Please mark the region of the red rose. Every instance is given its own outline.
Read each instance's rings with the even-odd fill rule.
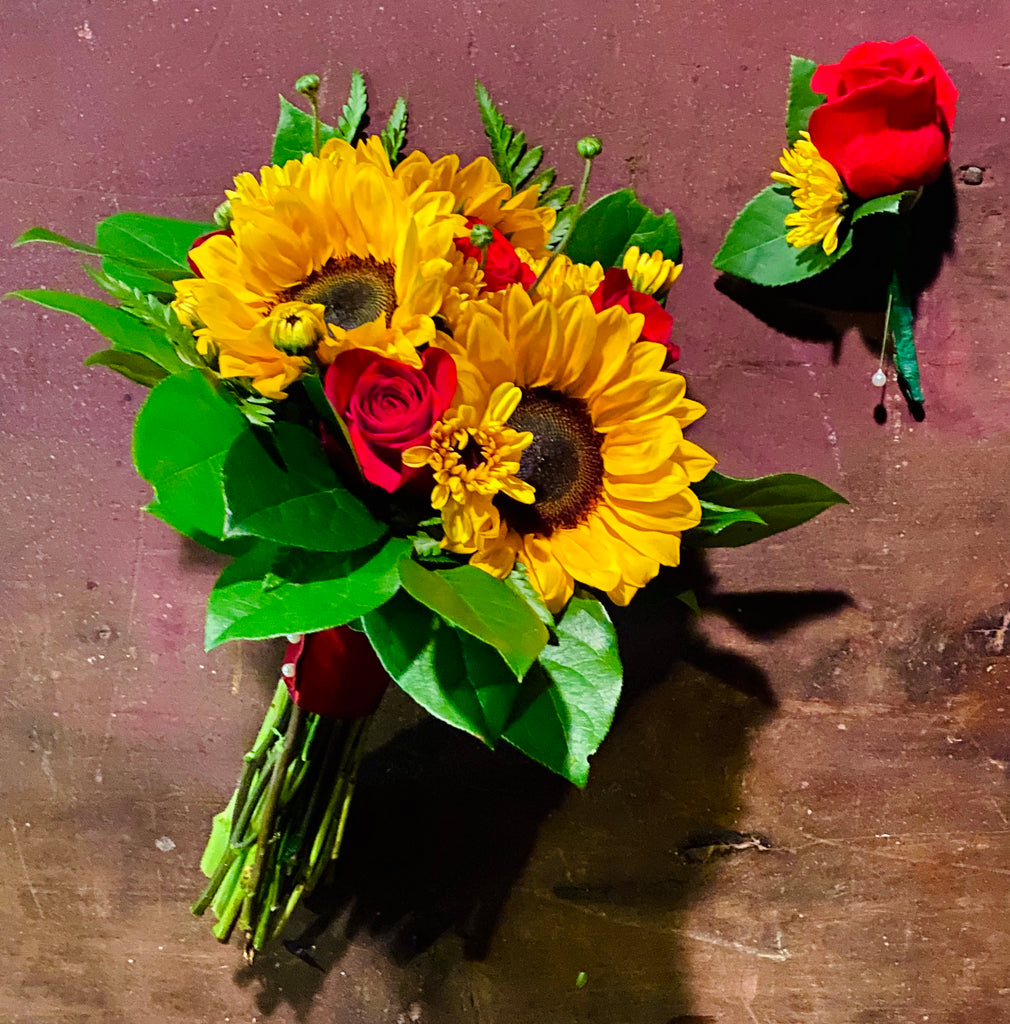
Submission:
[[[590,297],[593,306],[598,312],[614,306],[619,306],[631,313],[642,313],[646,319],[639,340],[663,344],[672,360],[679,359],[680,347],[671,341],[673,319],[652,296],[633,290],[628,272],[624,268],[612,267],[606,271],[602,282]]]
[[[522,261],[508,239],[497,229],[491,228],[492,240],[487,248],[482,269],[484,276],[484,291],[499,291],[514,283],[521,283],[526,289],[535,281],[536,275],[531,267]],[[481,262],[482,256],[481,249],[474,245],[467,235],[454,240],[457,249],[467,257]],[[482,221],[470,216],[467,220],[467,227],[471,229]]]
[[[424,473],[424,468],[414,469],[402,465],[401,454],[405,449],[428,442],[431,428],[451,404],[456,388],[456,368],[452,356],[440,349],[428,348],[422,355],[422,368],[416,368],[363,349],[353,349],[339,354],[326,373],[325,390],[330,402],[347,427],[354,451],[365,479],[389,492],[396,490],[410,479]]]
[[[914,36],[895,42],[865,42],[851,49],[838,64],[818,66],[811,80],[812,90],[827,95],[827,101],[812,112],[809,123],[810,138],[821,155],[836,169],[851,192],[864,199],[920,187],[937,179],[948,157],[958,92],[930,49]]]
[[[362,718],[375,711],[390,680],[365,635],[345,625],[305,635],[288,645],[281,673],[293,702],[306,711],[334,718]]]

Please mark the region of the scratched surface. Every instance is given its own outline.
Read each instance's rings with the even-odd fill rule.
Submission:
[[[688,261],[671,303],[692,393],[711,409],[692,434],[734,475],[797,469],[823,478],[852,501],[794,534],[696,566],[706,607],[701,623],[676,634],[662,594],[648,594],[624,632],[629,694],[583,793],[506,754],[490,755],[391,697],[375,727],[350,830],[345,875],[302,923],[319,969],[273,951],[251,969],[188,915],[206,824],[227,795],[276,673],[277,649],[252,643],[201,653],[203,600],[219,566],[139,511],[148,494],[130,469],[129,430],[143,391],[80,361],[98,342],[82,324],[6,301],[0,308],[0,492],[4,577],[0,754],[0,1020],[14,1024],[198,1024],[227,1021],[369,1024],[873,1024],[1010,1020],[1010,858],[1007,489],[1010,424],[1006,234],[1010,11],[1001,3],[871,2],[838,10],[773,0],[526,4],[510,0],[464,0],[460,4],[165,0],[124,4],[6,0],[0,44],[0,239],[38,223],[86,239],[94,221],[121,208],[205,218],[234,173],[264,160],[278,92],[308,69],[325,75],[331,116],[351,67],[365,68],[380,115],[402,89],[411,97],[413,146],[472,156],[484,151],[469,86],[476,74],[570,180],[578,171],[567,141],[591,131],[605,137],[595,192],[633,182],[649,203],[672,206],[682,221]],[[919,308],[927,419],[914,423],[890,388],[883,425],[872,418],[872,314],[835,316],[835,341],[717,290],[709,262],[736,209],[760,187],[777,154],[789,52],[831,61],[861,38],[896,38],[912,29],[932,44],[962,90],[953,154],[954,249]],[[0,254],[2,287],[82,287],[74,257],[38,246]],[[961,183],[963,165],[985,169],[981,185]]]

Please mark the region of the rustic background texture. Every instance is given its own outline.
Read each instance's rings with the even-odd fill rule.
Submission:
[[[681,219],[688,264],[670,299],[692,394],[711,410],[691,435],[737,476],[792,469],[824,478],[852,503],[770,543],[709,558],[703,621],[674,632],[667,597],[648,592],[624,634],[629,693],[583,793],[507,753],[490,755],[392,695],[380,713],[352,821],[344,882],[322,902],[314,969],[279,949],[249,969],[189,914],[207,822],[226,798],[276,676],[277,648],[249,643],[201,653],[203,600],[219,566],[140,510],[149,495],[130,467],[130,430],[143,390],[81,362],[98,340],[78,322],[9,301],[0,306],[0,494],[4,579],[0,642],[4,686],[0,732],[0,1019],[18,1024],[201,1024],[205,1022],[495,1024],[962,1024],[1010,1019],[1010,862],[1007,461],[1010,444],[1010,310],[1004,252],[1010,104],[1010,8],[996,0],[837,6],[769,0],[565,0],[545,7],[511,0],[351,3],[347,0],[5,0],[0,38],[0,240],[38,224],[85,239],[96,220],[123,208],[204,219],[236,173],[266,160],[278,93],[310,69],[324,75],[324,111],[334,117],[353,66],[365,70],[377,114],[402,91],[411,99],[411,146],[472,157],[485,151],[471,86],[476,75],[570,181],[578,172],[572,142],[589,131],[605,138],[593,192],[633,184],[648,203],[671,206]],[[826,325],[772,315],[718,289],[710,261],[735,212],[763,183],[780,150],[789,53],[829,62],[861,39],[894,39],[913,31],[932,46],[962,91],[952,155],[953,249],[919,308],[927,417],[915,423],[891,386],[883,424],[873,418],[876,315],[837,315]],[[2,287],[83,287],[75,256],[39,246],[0,253]],[[703,848],[733,832],[762,835],[772,847],[707,857]],[[964,165],[984,168],[981,185],[963,183]]]

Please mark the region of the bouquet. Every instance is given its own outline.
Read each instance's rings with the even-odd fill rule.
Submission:
[[[609,605],[625,605],[665,567],[678,566],[682,544],[739,546],[795,525],[844,499],[817,481],[793,473],[750,480],[718,475],[714,458],[683,434],[704,411],[671,367],[679,355],[663,300],[680,271],[681,247],[675,216],[649,210],[626,188],[585,206],[590,170],[602,144],[591,136],[577,143],[585,171],[577,191],[541,167],[543,152],[507,123],[480,82],[475,89],[492,159],[404,153],[408,108],[398,99],[384,129],[368,136],[365,81],[357,71],[335,127],[319,119],[317,76],[295,83],[311,114],[283,99],[269,166],[239,175],[210,223],[117,213],[98,224],[94,246],[32,228],[17,243],[50,242],[98,259],[87,272],[118,304],[47,290],[18,291],[21,298],[83,318],[111,343],[87,359],[152,389],[134,424],[133,460],[155,495],[147,511],[230,560],[209,594],[205,644],[287,636],[279,684],[229,803],[215,819],[201,865],[209,881],[192,910],[213,912],[217,939],[241,932],[249,958],[280,933],[294,909],[330,872],[340,851],[368,723],[391,679],[430,713],[492,746],[503,740],[580,787],[610,725],[623,681]]]
[[[739,213],[714,261],[715,268],[760,285],[777,286],[795,283],[823,273],[853,250],[865,260],[878,254],[860,243],[860,224],[868,218],[890,215],[899,223],[894,237],[880,363],[871,380],[876,387],[887,383],[882,361],[891,340],[897,380],[908,401],[922,406],[923,397],[913,332],[914,311],[908,219],[924,188],[937,181],[947,163],[958,92],[930,48],[913,36],[895,42],[865,42],[849,50],[837,64],[819,64],[804,58],[792,56],[786,122],[787,147],[780,159],[782,170],[771,173],[775,184],[764,189]]]

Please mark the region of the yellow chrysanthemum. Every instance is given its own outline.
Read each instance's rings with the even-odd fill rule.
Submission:
[[[274,313],[282,304],[303,310],[321,307],[325,327],[313,354],[326,363],[348,347],[364,347],[418,366],[417,347],[435,340],[434,321],[450,288],[467,289],[465,263],[452,241],[465,231],[465,218],[453,212],[454,195],[430,188],[412,193],[394,175],[379,141],[373,138],[353,148],[340,140],[328,141],[319,158],[310,155],[278,167],[263,167],[259,179],[248,173],[238,176],[229,195],[232,211],[231,232],[211,236],[190,254],[200,276],[176,282],[176,310],[194,330],[200,352],[217,357],[221,376],[247,378],[266,397],[283,398],[286,386],[309,364],[303,356],[284,351],[285,330]],[[297,333],[308,336],[319,324],[306,314]]]
[[[800,138],[791,149],[783,151],[780,162],[785,172],[772,172],[771,177],[776,181],[793,188],[792,202],[798,209],[785,217],[785,224],[791,228],[786,237],[788,244],[798,248],[821,243],[825,253],[831,255],[838,247],[838,230],[842,224],[845,195],[839,175],[832,165],[821,156],[806,131],[800,131]]]
[[[666,258],[661,250],[656,250],[651,253],[641,253],[638,246],[631,246],[624,255],[621,266],[629,273],[632,289],[650,295],[663,295],[680,275],[683,265]]]
[[[533,440],[532,433],[516,431],[506,425],[522,399],[522,390],[505,381],[489,395],[480,396],[477,405],[464,404],[451,411],[432,428],[429,444],[408,449],[402,456],[404,464],[411,466],[429,465],[434,473],[435,486],[431,497],[432,507],[441,512],[446,545],[459,553],[473,553],[482,546],[486,537],[496,537],[500,531],[500,515],[493,502],[499,494],[528,505],[534,500],[533,487],[517,476],[523,451]]]
[[[567,255],[561,254],[554,258],[543,277],[538,281],[534,295],[538,299],[547,299],[557,306],[576,296],[591,296],[603,280],[605,272],[599,261],[591,264],[574,263]],[[529,264],[538,276],[542,273],[550,257],[535,258],[524,250],[518,250],[519,257]],[[487,296],[492,301],[495,296]]]
[[[514,195],[510,187],[502,181],[493,164],[482,156],[461,169],[458,156],[449,154],[433,162],[423,153],[414,150],[396,167],[394,174],[411,192],[424,191],[451,192],[455,198],[455,210],[467,217],[473,217],[503,233],[515,247],[525,249],[537,256],[544,255],[556,217],[555,211],[548,207],[538,207],[539,186],[532,186]]]
[[[661,371],[666,357],[662,346],[637,344],[641,323],[620,308],[596,313],[587,295],[577,295],[558,305],[546,299],[533,299],[519,286],[510,286],[494,305],[483,301],[469,302],[454,337],[438,339],[457,361],[459,403],[481,408],[502,384],[521,390],[521,399],[504,423],[508,428],[533,435],[515,476],[533,488],[534,500],[528,504],[500,491],[492,500],[499,517],[495,533],[493,516],[471,535],[476,547],[470,562],[501,578],[509,573],[517,559],[527,567],[531,579],[550,609],[558,612],[572,595],[575,580],[604,591],[617,603],[624,604],[664,566],[679,563],[681,532],[699,523],[701,509],[689,486],[706,476],[715,459],[683,437],[683,428],[703,414],[703,406],[686,398],[684,377]],[[444,546],[458,551],[448,534]]]

